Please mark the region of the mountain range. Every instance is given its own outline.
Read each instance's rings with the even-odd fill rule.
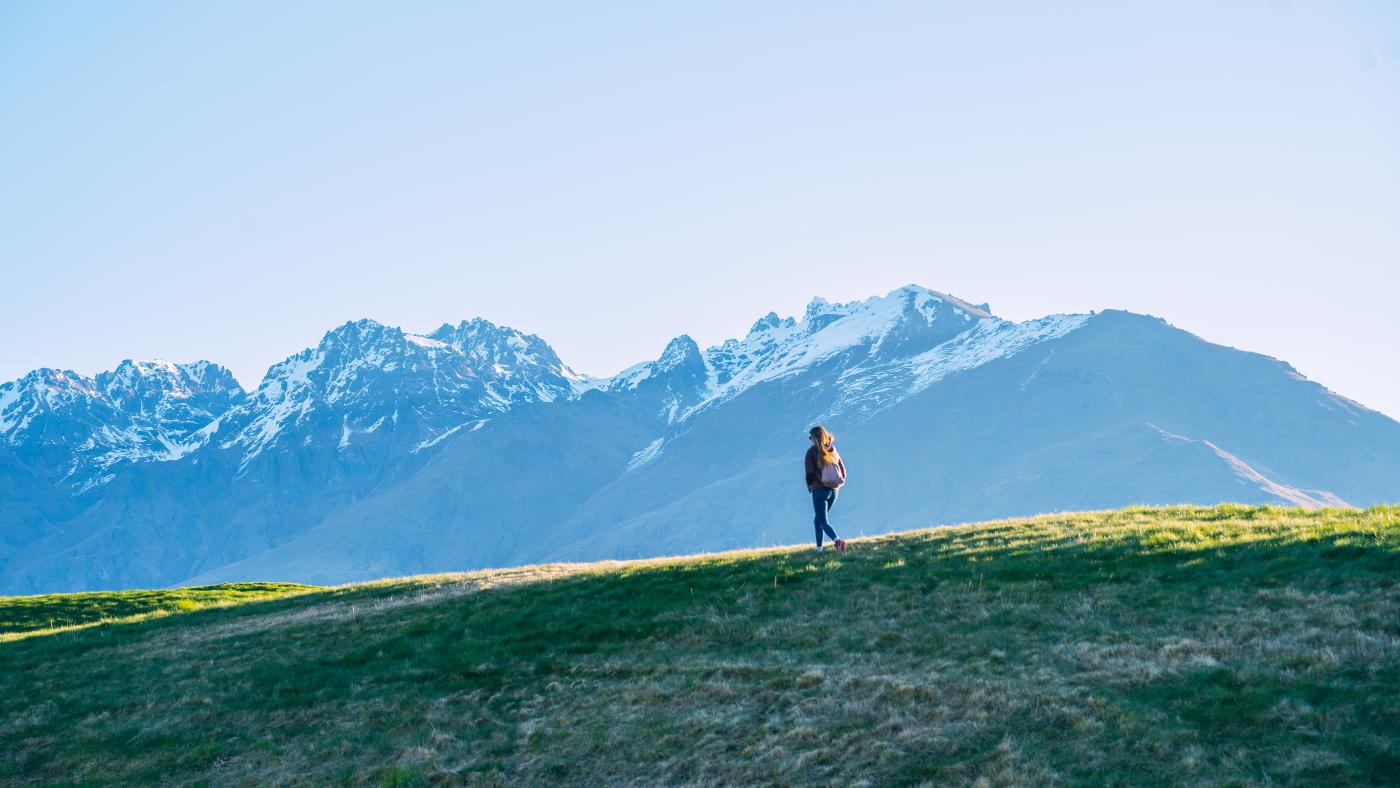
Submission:
[[[128,361],[95,377],[45,368],[0,386],[0,593],[30,593],[262,580],[332,583],[386,576],[552,561],[642,556],[794,542],[811,537],[810,501],[797,475],[809,425],[820,422],[834,431],[851,475],[832,517],[838,529],[852,535],[1051,511],[1165,503],[1269,502],[1308,506],[1361,506],[1400,499],[1400,424],[1307,380],[1283,361],[1206,342],[1155,317],[1114,310],[1013,322],[949,295],[913,285],[846,305],[814,298],[800,318],[767,314],[740,337],[703,349],[687,335],[670,340],[658,357],[603,379],[576,373],[539,337],[476,318],[420,335],[364,319],[331,329],[319,343],[271,367],[255,391],[245,392],[227,369],[209,362]]]

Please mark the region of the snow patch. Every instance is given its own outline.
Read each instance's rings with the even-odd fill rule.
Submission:
[[[17,410],[16,406],[20,398],[20,380],[0,385],[0,435],[8,432],[18,424],[18,419],[12,419],[12,412]]]
[[[479,419],[477,420],[457,425],[433,437],[420,442],[410,449],[410,453],[415,454],[420,452],[435,445],[466,427],[470,426],[472,432],[480,429],[489,419]]]
[[[434,339],[419,335],[405,333],[403,336],[406,342],[416,346],[433,349],[444,349],[450,347],[447,343]]]
[[[663,442],[663,438],[658,438],[639,451],[634,453],[627,464],[624,472],[629,473],[655,460],[661,453]]]
[[[221,444],[221,448],[245,447],[245,454],[240,464],[240,471],[270,443],[274,441],[289,420],[308,414],[312,410],[310,374],[319,368],[324,358],[323,351],[317,349],[306,351],[273,367],[251,399],[239,410],[255,414],[247,426]]]
[[[1150,422],[1146,424],[1167,439],[1201,444],[1209,448],[1228,465],[1236,476],[1254,485],[1260,490],[1281,500],[1306,509],[1318,509],[1328,507],[1349,507],[1350,505],[1338,496],[1328,491],[1306,491],[1277,482],[1258,471],[1237,456],[1223,449],[1211,441],[1203,439],[1195,439],[1169,432]]]
[[[997,359],[1011,356],[1032,345],[1059,338],[1083,326],[1090,316],[1084,315],[1057,315],[1021,323],[995,322],[980,322],[967,331],[909,360],[908,365],[914,375],[909,394],[918,393],[951,374],[971,369]]]

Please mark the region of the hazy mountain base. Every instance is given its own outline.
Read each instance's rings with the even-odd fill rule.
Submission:
[[[853,478],[840,503],[837,527],[856,535],[1043,512],[1151,504],[1236,502],[1361,507],[1400,500],[1400,424],[1308,381],[1282,361],[1205,342],[1156,318],[1112,310],[1011,323],[945,294],[910,285],[881,297],[840,305],[814,299],[800,321],[767,314],[743,337],[703,350],[687,335],[670,341],[660,357],[601,380],[576,375],[539,339],[477,320],[421,337],[369,321],[347,323],[271,369],[260,387],[192,434],[190,419],[108,424],[126,395],[104,399],[92,380],[50,369],[0,388],[0,479],[0,593],[39,593],[267,580],[331,584],[383,577],[562,561],[614,559],[768,546],[789,540],[810,516],[794,469],[812,422],[835,429]],[[185,412],[168,364],[126,365],[121,391],[143,389],[141,414]],[[155,453],[131,449],[157,433],[166,447]]]
[[[907,533],[857,542],[845,557],[798,548],[624,563],[554,566],[388,581],[67,632],[36,631],[0,647],[0,777],[20,781],[228,784],[245,782],[466,783],[1025,783],[1163,784],[1396,783],[1400,766],[1400,507],[1318,511],[1222,506],[1074,514]]]
[[[382,485],[296,537],[237,562],[169,581],[196,584],[253,580],[335,583],[381,576],[558,561],[617,559],[773,545],[805,532],[812,518],[799,473],[806,430],[816,420],[834,427],[852,475],[833,517],[846,536],[1051,511],[1101,509],[1136,503],[1285,503],[1279,493],[1364,505],[1400,500],[1400,424],[1339,398],[1275,359],[1214,345],[1151,318],[1116,312],[1099,314],[1074,333],[944,379],[917,394],[887,401],[874,413],[856,410],[882,401],[869,391],[843,405],[834,382],[864,362],[855,352],[824,359],[806,373],[767,382],[665,429],[664,445],[650,461],[629,467],[629,458],[655,438],[648,411],[630,398],[591,392],[578,401],[512,411],[475,431],[450,438],[409,477]],[[1248,472],[1215,450],[1247,463]]]

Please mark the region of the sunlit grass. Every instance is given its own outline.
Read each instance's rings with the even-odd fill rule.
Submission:
[[[1137,508],[946,528],[860,540],[845,557],[796,548],[632,562],[531,567],[288,592],[194,608],[148,618],[59,630],[31,628],[28,638],[0,645],[0,781],[239,783],[732,783],[1133,784],[1396,783],[1400,767],[1400,507],[1306,512],[1266,506]],[[91,608],[59,597],[10,619],[29,626],[53,611]]]
[[[48,634],[106,623],[128,622],[175,613],[183,613],[214,606],[224,606],[291,593],[312,590],[311,586],[283,583],[230,583],[220,585],[164,590],[143,590],[0,597],[0,642],[41,634]]]

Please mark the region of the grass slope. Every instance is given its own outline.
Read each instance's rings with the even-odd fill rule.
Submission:
[[[1320,511],[1224,506],[1072,514],[908,533],[858,541],[846,558],[792,549],[625,563],[544,567],[408,579],[285,594],[204,609],[68,630],[29,630],[0,644],[0,781],[83,783],[611,783],[1090,783],[1139,784],[1400,783],[1400,507]],[[20,621],[46,621],[42,606],[30,601]],[[13,622],[15,600],[4,600],[0,618]]]
[[[118,592],[100,592],[12,597],[0,597],[0,642],[31,634],[44,634],[101,624],[128,623],[143,618],[191,611],[206,607],[238,604],[249,600],[301,591],[314,590],[313,586],[283,583],[230,583],[210,586],[165,590],[138,590]]]

